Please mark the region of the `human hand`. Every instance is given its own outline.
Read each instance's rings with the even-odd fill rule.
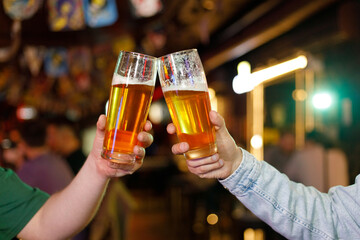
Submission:
[[[105,131],[106,117],[105,115],[101,115],[98,120],[97,125],[97,129],[96,134],[93,145],[90,155],[94,158],[96,163],[96,167],[101,174],[108,177],[120,177],[134,172],[142,166],[145,155],[145,148],[150,146],[153,141],[153,137],[148,131],[152,130],[152,125],[150,121],[147,121],[144,127],[144,131],[140,132],[137,137],[140,144],[134,147],[133,151],[135,155],[135,162],[131,164],[117,164],[107,160],[101,157],[102,150]]]
[[[199,159],[188,159],[186,160],[189,171],[197,175],[202,178],[216,178],[223,179],[229,176],[237,169],[240,164],[242,160],[242,153],[241,149],[237,146],[234,140],[227,130],[223,117],[215,111],[211,111],[209,115],[211,123],[215,126],[216,134],[216,140],[218,153],[211,156]],[[180,142],[172,146],[172,152],[175,154],[183,154],[189,150],[189,144],[185,142]],[[167,126],[167,130],[169,134],[175,134],[175,126],[171,123]]]

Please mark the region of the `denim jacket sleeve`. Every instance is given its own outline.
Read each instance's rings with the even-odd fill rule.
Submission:
[[[302,184],[290,181],[286,175],[279,172],[264,161],[259,161],[243,149],[243,159],[239,167],[234,173],[224,180],[219,180],[221,184],[233,194],[251,211],[275,230],[284,236],[289,239],[360,239],[360,175],[357,176],[355,184],[347,187],[337,186],[330,189],[328,193],[322,193],[312,187],[307,187]]]

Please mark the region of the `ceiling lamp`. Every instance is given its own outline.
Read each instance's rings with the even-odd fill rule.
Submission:
[[[235,93],[239,94],[251,91],[256,86],[266,81],[280,76],[291,72],[296,70],[305,68],[307,65],[307,59],[303,54],[295,58],[272,66],[252,73],[250,73],[251,69],[249,62],[240,62],[238,66],[238,75],[235,76],[233,80],[233,89]]]
[[[133,8],[133,14],[137,17],[142,18],[151,17],[155,15],[161,11],[163,7],[161,0],[130,0],[131,3]]]

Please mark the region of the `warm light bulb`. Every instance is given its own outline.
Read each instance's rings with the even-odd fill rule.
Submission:
[[[249,92],[253,90],[255,86],[254,85],[250,78],[250,74],[249,76],[243,75],[238,75],[234,77],[232,84],[233,89],[235,93],[239,94]]]
[[[149,117],[150,121],[156,124],[160,124],[162,121],[164,117],[163,107],[161,103],[157,102],[151,104],[149,111]]]
[[[255,240],[255,230],[251,228],[247,228],[246,230],[245,228],[244,235],[244,240]]]
[[[37,114],[37,110],[33,107],[29,106],[21,106],[23,107],[19,107],[16,112],[18,119],[24,120],[28,120],[33,119],[35,118]]]
[[[259,135],[254,135],[251,139],[250,141],[251,145],[254,149],[258,149],[261,148],[263,144],[263,140],[261,136]]]
[[[208,224],[213,225],[215,225],[218,221],[218,216],[215,214],[210,214],[207,216],[207,220]]]
[[[307,97],[307,92],[305,90],[301,89],[297,89],[293,91],[292,96],[295,101],[305,101]]]
[[[246,61],[243,61],[238,64],[237,69],[238,74],[235,76],[232,82],[232,86],[235,93],[239,94],[251,91],[254,87],[254,85],[251,81],[250,79],[251,73],[251,67],[250,63]]]

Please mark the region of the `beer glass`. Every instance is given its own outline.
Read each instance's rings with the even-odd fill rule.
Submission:
[[[155,57],[133,52],[120,51],[113,77],[108,107],[105,134],[103,145],[102,157],[111,161],[117,164],[132,164],[135,160],[135,155],[133,151],[134,146],[138,143],[137,137],[138,133],[142,130],[145,124],[153,94],[155,84],[157,68],[157,60]]]
[[[189,143],[190,149],[184,156],[188,159],[194,159],[209,156],[217,152],[217,147],[215,141],[215,130],[210,121],[209,114],[211,108],[206,78],[200,58],[196,49],[190,49],[166,55],[159,58],[159,76],[162,89],[172,120],[176,128],[176,131],[179,141]]]

